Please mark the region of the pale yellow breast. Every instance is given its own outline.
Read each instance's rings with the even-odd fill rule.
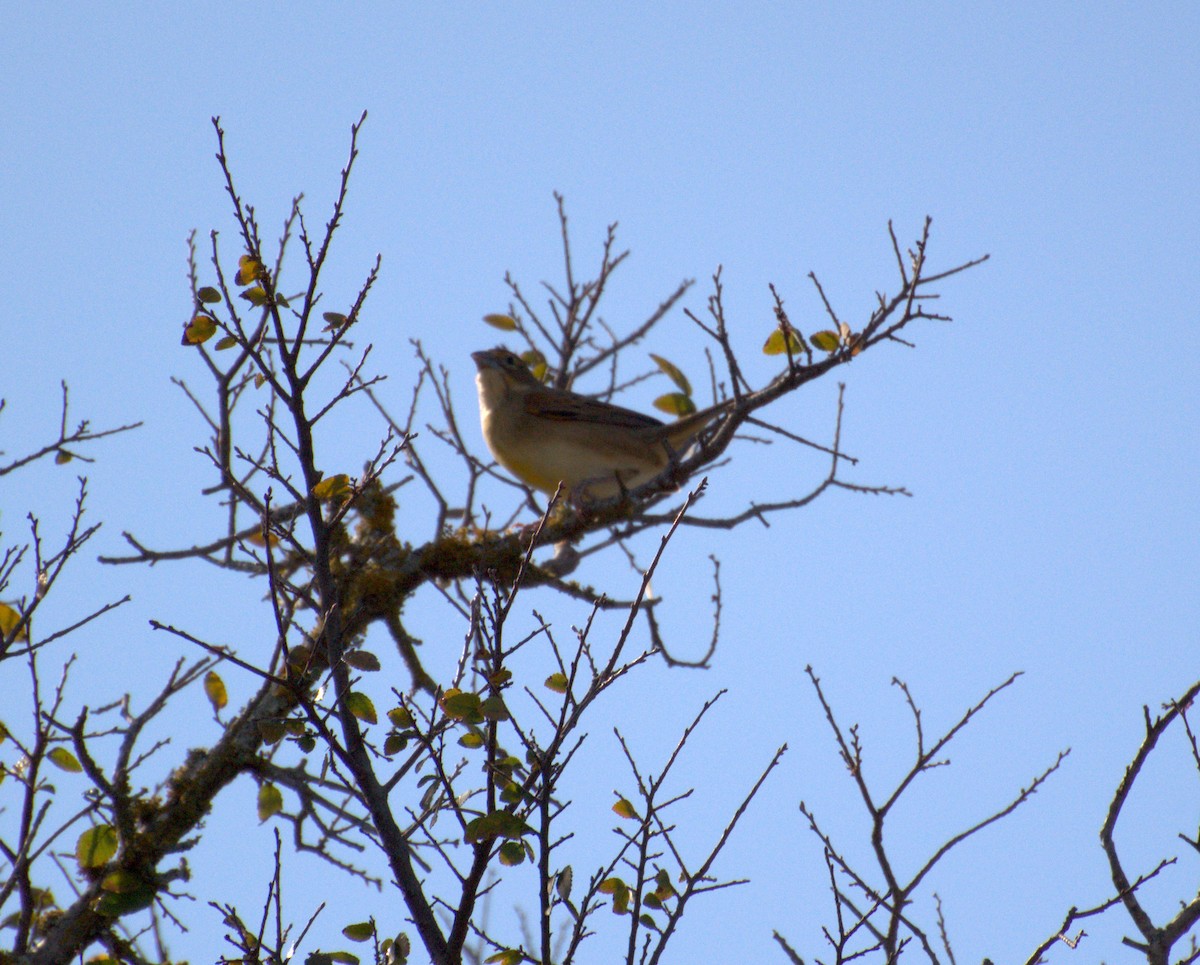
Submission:
[[[569,493],[576,493],[582,488],[593,498],[601,499],[616,495],[620,490],[618,476],[627,488],[632,489],[654,477],[667,466],[667,453],[661,444],[650,442],[629,429],[594,424],[588,422],[534,417],[527,413],[520,392],[513,392],[500,372],[481,371],[477,376],[482,430],[489,449],[501,465],[528,485],[547,493],[553,493],[561,482]]]

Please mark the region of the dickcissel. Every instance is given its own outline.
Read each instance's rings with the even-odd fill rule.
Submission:
[[[478,368],[477,381],[482,431],[490,451],[504,468],[533,488],[552,495],[560,483],[569,497],[609,498],[639,486],[660,475],[686,451],[701,431],[730,408],[730,400],[666,424],[653,417],[569,391],[543,385],[516,354],[502,347],[471,354]]]

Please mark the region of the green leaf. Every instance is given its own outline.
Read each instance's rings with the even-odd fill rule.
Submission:
[[[93,900],[90,908],[98,914],[113,918],[143,910],[152,904],[156,894],[156,890],[153,884],[145,881],[133,872],[120,869],[106,876],[101,883],[102,893]]]
[[[216,288],[209,286],[201,287],[197,292],[197,298],[201,303],[210,304],[220,303],[222,300],[222,295]]]
[[[263,823],[266,819],[283,811],[283,793],[273,784],[264,784],[258,791],[258,823]]]
[[[347,926],[342,929],[342,934],[352,941],[359,942],[363,942],[371,939],[375,933],[375,925],[373,920],[356,923]]]
[[[282,793],[273,783],[265,783],[260,787],[257,797],[257,812],[260,823],[264,822],[282,810],[283,806]]]
[[[794,356],[804,352],[804,342],[802,336],[792,327],[787,327],[786,342],[784,332],[777,328],[773,331],[764,344],[762,352],[767,355],[780,355],[789,353]]]
[[[414,721],[410,712],[406,708],[400,707],[391,709],[387,712],[387,716],[390,722],[398,728],[407,728],[413,726]]]
[[[92,869],[104,866],[116,853],[118,846],[118,835],[116,829],[108,824],[95,826],[83,832],[77,839],[75,853],[80,869]]]
[[[477,818],[468,823],[465,833],[467,843],[475,843],[500,837],[515,840],[531,830],[522,819],[507,811],[499,810]]]
[[[526,854],[524,845],[518,841],[507,841],[500,847],[498,855],[502,865],[510,867],[521,864],[525,860]]]
[[[503,331],[514,331],[518,329],[518,324],[516,320],[507,314],[494,313],[483,316],[483,321],[493,327]]]
[[[101,883],[101,888],[105,891],[115,894],[131,894],[143,887],[145,883],[139,875],[129,869],[116,869],[105,876]]]
[[[63,449],[59,449],[56,454],[54,461],[56,465],[65,465],[72,461],[74,456],[70,451]]]
[[[286,733],[285,725],[282,721],[275,719],[261,719],[256,722],[256,727],[262,740],[268,745],[277,743],[282,740]]]
[[[654,919],[648,914],[643,913],[639,918],[640,923],[649,928],[655,931],[659,931],[660,930]]]
[[[205,675],[204,690],[213,708],[214,712],[218,712],[226,706],[228,702],[227,691],[222,679],[215,671],[210,671]]]
[[[357,650],[345,653],[344,658],[347,665],[355,669],[366,672],[375,672],[381,670],[381,665],[377,656],[369,651]]]
[[[662,372],[666,374],[685,396],[691,396],[692,388],[688,379],[672,362],[651,352],[650,357]]]
[[[653,403],[655,408],[678,417],[686,416],[697,411],[695,404],[689,396],[682,393],[668,393],[655,399]]]
[[[82,772],[82,766],[72,753],[63,747],[56,747],[49,752],[47,756],[50,761],[62,770],[67,772],[74,773]]]
[[[480,710],[485,719],[492,721],[499,721],[509,719],[509,713],[503,699],[498,695],[494,695],[483,700],[480,706]]]
[[[839,338],[837,334],[828,330],[823,330],[813,334],[810,338],[812,345],[819,350],[829,353],[836,351],[839,346]]]
[[[328,323],[325,330],[330,331],[340,328],[347,324],[347,316],[341,313],[335,312],[324,312],[322,317]]]
[[[378,720],[377,714],[373,704],[368,696],[360,692],[352,692],[346,696],[346,707],[354,717],[368,724],[375,724]]]
[[[238,345],[237,337],[230,335],[224,337],[217,342],[214,347],[215,351],[223,351],[234,347]]]
[[[465,733],[459,738],[458,743],[462,747],[470,749],[476,749],[484,746],[485,740],[484,736],[477,730],[472,729]]]
[[[544,683],[547,688],[557,693],[564,694],[567,692],[569,684],[566,675],[560,671],[549,676]]]
[[[453,719],[470,723],[480,723],[483,719],[481,708],[482,702],[478,694],[450,689],[442,698],[441,705],[446,714]]]

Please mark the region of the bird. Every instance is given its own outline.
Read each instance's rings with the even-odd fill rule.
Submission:
[[[531,488],[553,495],[561,484],[572,500],[613,498],[660,476],[686,451],[704,429],[730,409],[731,399],[665,424],[654,417],[566,390],[542,385],[519,356],[503,347],[471,353],[478,369],[476,379],[483,437],[498,463]]]

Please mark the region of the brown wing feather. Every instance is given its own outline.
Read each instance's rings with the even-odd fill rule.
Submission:
[[[595,422],[634,429],[650,428],[663,425],[661,421],[645,414],[561,390],[548,389],[542,392],[527,394],[524,399],[526,410],[529,414],[548,419],[563,421],[582,421]]]

